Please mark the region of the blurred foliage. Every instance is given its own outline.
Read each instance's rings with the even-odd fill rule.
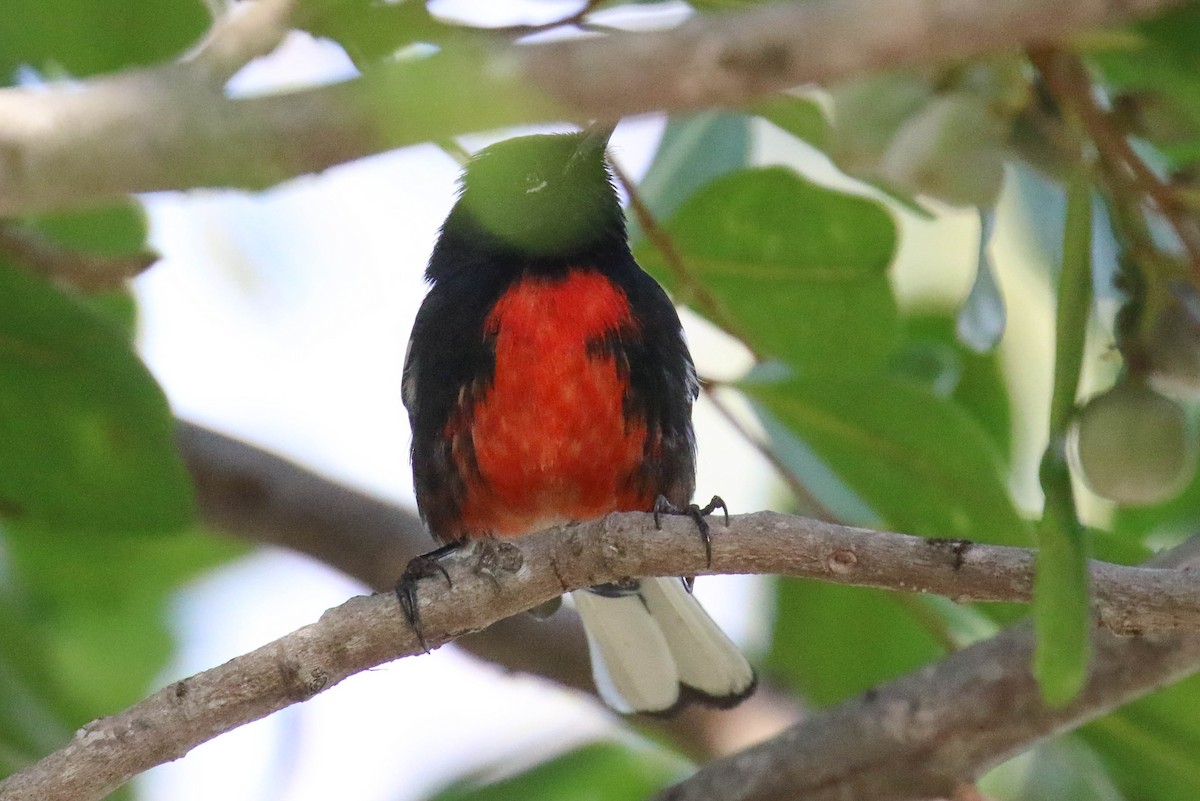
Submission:
[[[31,68],[47,76],[63,74],[83,76],[148,65],[175,58],[197,42],[209,26],[210,16],[202,0],[124,0],[116,4],[98,0],[5,0],[5,23],[0,24],[0,84],[14,82],[19,67]]]
[[[722,176],[695,193],[665,222],[665,229],[693,277],[711,292],[723,313],[716,322],[731,322],[757,351],[785,360],[799,369],[833,373],[883,360],[895,344],[897,326],[895,305],[885,272],[895,248],[895,225],[885,208],[875,201],[826,189],[785,168],[759,168]],[[680,283],[660,252],[644,244],[634,252],[644,266],[686,302],[692,301],[689,285]]]
[[[531,769],[512,777],[490,781],[481,775],[462,780],[432,796],[430,801],[557,801],[562,798],[577,801],[641,801],[669,782],[682,778],[686,771],[686,763],[663,752],[646,748],[637,749],[614,743],[593,743],[551,759]]]
[[[1018,499],[1022,454],[1041,452],[1048,413],[1012,388],[1033,371],[1049,377],[1054,367],[1005,345],[1005,329],[1023,318],[1004,292],[1016,282],[1036,283],[1035,304],[1054,309],[1064,240],[1064,177],[1077,168],[1072,126],[1024,58],[1012,55],[864,78],[825,90],[775,96],[743,109],[672,117],[639,192],[682,259],[683,269],[652,245],[652,232],[631,224],[637,257],[686,305],[743,340],[762,361],[737,387],[750,398],[782,463],[847,522],[938,536],[1028,545],[1036,521]],[[137,310],[125,291],[85,297],[24,273],[21,263],[0,252],[0,643],[0,774],[61,745],[82,722],[126,705],[144,693],[169,657],[172,641],[164,623],[171,593],[201,571],[237,556],[241,548],[193,531],[188,481],[173,444],[171,416],[161,392],[130,346]],[[774,615],[761,665],[770,678],[817,706],[831,705],[988,634],[1021,611],[783,579],[773,584]],[[984,791],[1001,800],[1191,801],[1200,785],[1200,679],[1191,679],[1120,709],[1071,735],[1046,742],[987,777]],[[1078,42],[1112,111],[1107,119],[1170,184],[1185,209],[1200,206],[1200,5],[1192,1],[1160,17]],[[199,0],[9,0],[0,30],[0,82],[89,75],[172,61],[200,39],[209,21]],[[534,29],[484,30],[438,17],[420,0],[301,0],[296,27],[339,42],[364,74],[451,50],[463,81],[471,81],[478,46],[520,38]],[[1089,240],[1076,229],[1073,247],[1091,249],[1098,299],[1137,319],[1146,346],[1197,373],[1200,317],[1189,304],[1196,287],[1180,292],[1132,242],[1128,207],[1093,173],[1096,234]],[[513,776],[474,776],[435,795],[439,799],[641,799],[682,773],[678,758],[657,747],[598,744],[583,747]],[[897,300],[894,265],[914,219],[937,220],[947,204],[976,208],[984,224],[975,287],[959,309],[943,300],[920,307]],[[1086,495],[1089,519],[1066,521],[1097,557],[1133,563],[1200,527],[1200,478],[1174,497],[1149,506],[1113,506]],[[96,255],[137,253],[146,247],[145,221],[136,202],[81,213],[19,221],[62,247]],[[1106,346],[1085,351],[1083,372],[1112,373],[1113,308],[1084,307],[1070,334],[1100,336]],[[792,158],[760,159],[756,146],[766,126],[791,138]],[[1166,265],[1178,256],[1164,241],[1165,222],[1144,203],[1147,239]],[[990,252],[993,225],[1015,231],[1034,255]],[[692,2],[701,13],[733,13],[753,0]],[[827,161],[852,180],[828,185],[809,167]],[[430,110],[457,125],[474,112],[430,103]],[[1078,665],[1068,659],[1048,677],[1065,687]],[[1154,287],[1166,311],[1146,308],[1138,285]],[[1082,598],[1074,582],[1056,584],[1070,603]],[[401,86],[416,91],[425,72],[413,70]]]
[[[1113,102],[1131,131],[1152,141],[1158,152],[1168,157],[1179,167],[1187,167],[1200,160],[1200,96],[1196,83],[1200,70],[1200,5],[1186,2],[1174,10],[1132,26],[1130,40],[1123,46],[1101,49],[1091,55],[1103,72],[1111,91],[1118,93]]]
[[[186,526],[192,515],[190,484],[173,442],[173,420],[160,389],[131,350],[127,336],[118,325],[97,315],[92,308],[15,268],[0,263],[0,443],[0,517],[26,525],[65,531],[116,534],[169,532]]]
[[[946,652],[942,642],[905,600],[891,592],[795,579],[780,579],[777,585],[775,617],[770,649],[763,664],[772,675],[813,703],[827,706],[858,694],[882,682],[933,661]]]

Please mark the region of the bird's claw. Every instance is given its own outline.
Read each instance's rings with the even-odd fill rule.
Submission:
[[[705,548],[706,565],[711,566],[712,556],[711,530],[706,517],[718,509],[722,510],[724,514],[724,522],[727,528],[729,519],[728,507],[720,496],[714,495],[707,505],[701,507],[693,502],[682,508],[676,506],[664,496],[660,495],[655,501],[653,512],[655,528],[661,528],[661,515],[666,514],[687,516],[695,522]],[[684,580],[690,592],[694,577],[688,577]]]
[[[453,586],[452,580],[440,560],[460,547],[460,543],[452,543],[413,558],[396,584],[395,593],[405,619],[416,636],[423,651],[429,654],[429,649],[422,630],[417,594],[417,584],[421,579],[435,577],[440,573],[449,588]]]

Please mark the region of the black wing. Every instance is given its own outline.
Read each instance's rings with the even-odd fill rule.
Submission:
[[[638,266],[626,250],[621,268],[612,276],[625,292],[639,327],[638,335],[630,337],[618,336],[610,344],[619,361],[628,370],[630,395],[626,400],[626,411],[645,419],[648,433],[645,460],[639,476],[642,486],[682,507],[691,502],[695,481],[695,441],[692,424],[692,405],[698,395],[699,383],[675,307],[659,284]]]
[[[453,441],[444,435],[447,423],[461,400],[469,403],[470,387],[490,383],[495,371],[494,345],[483,337],[484,320],[505,286],[503,282],[489,279],[489,272],[465,270],[452,274],[434,284],[418,311],[404,364],[402,392],[412,431],[411,457],[418,510],[437,540],[454,539],[453,521],[457,519],[465,491],[463,477],[452,458]],[[470,449],[470,442],[459,444]]]

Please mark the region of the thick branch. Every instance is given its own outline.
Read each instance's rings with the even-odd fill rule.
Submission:
[[[939,594],[961,602],[1027,602],[1031,599],[1034,552],[1028,549],[873,531],[793,516],[764,512],[737,516],[728,535],[717,525],[727,556],[708,566],[694,564],[695,553],[703,553],[699,539],[693,539],[691,556],[657,550],[623,529],[639,546],[625,575],[700,575],[716,573],[774,573],[895,590]],[[203,517],[221,528],[299,550],[365,581],[374,590],[389,591],[411,558],[432,545],[413,514],[330,481],[275,456],[194,425],[180,423],[180,441],[194,476]],[[1121,634],[1152,630],[1200,630],[1200,587],[1187,572],[1092,562],[1097,623]],[[593,530],[596,523],[572,528],[580,537]]]
[[[282,458],[200,426],[182,421],[178,422],[178,440],[195,485],[200,515],[205,524],[241,539],[282,546],[303,553],[358,579],[375,591],[391,591],[412,557],[431,549],[435,544],[416,514],[326,478]],[[504,621],[457,643],[473,654],[515,671],[538,674],[573,688],[591,689],[591,678],[582,631],[575,615],[562,613],[543,623],[524,615]]]
[[[1031,555],[1022,549],[959,545],[892,534],[879,534],[765,512],[734,517],[729,528],[714,527],[712,565],[704,565],[704,549],[689,519],[671,518],[657,531],[649,514],[627,513],[522,538],[520,548],[500,543],[488,551],[461,552],[446,561],[453,588],[437,579],[422,583],[420,607],[426,640],[435,647],[571,590],[634,575],[672,575],[769,571],[912,590],[936,588],[955,597],[1018,599],[1029,595]],[[916,775],[969,774],[1041,736],[1077,724],[1200,667],[1200,634],[1123,638],[1099,631],[1093,678],[1079,700],[1065,710],[1045,710],[1028,671],[1029,635],[1017,629],[960,654],[824,717],[845,736],[829,747],[849,743],[867,762],[851,776],[856,783],[874,771],[908,776],[914,763],[929,766]],[[316,694],[356,672],[421,650],[390,594],[354,599],[324,614],[318,622],[226,664],[170,686],[121,714],[86,725],[64,749],[0,783],[2,801],[86,801],[99,798],[146,768],[177,757],[218,734]],[[1094,572],[1096,592],[1114,605],[1113,612],[1122,621],[1177,623],[1200,618],[1200,598],[1185,571],[1096,565]],[[708,770],[676,792],[679,798],[780,798],[778,788],[756,795],[727,793],[725,774],[752,764],[753,759],[741,754],[729,768]],[[778,764],[787,748],[756,752],[776,767],[748,771],[768,783],[792,767]],[[821,761],[828,785],[847,780],[843,763]],[[726,790],[712,794],[698,786],[713,780]],[[991,689],[978,696],[969,694],[978,684]],[[903,761],[891,756],[902,748]]]
[[[961,797],[959,791],[991,768],[1043,738],[1079,726],[1119,705],[1200,670],[1200,634],[1123,638],[1098,630],[1092,639],[1095,649],[1087,682],[1076,699],[1066,707],[1048,708],[1030,671],[1035,640],[1030,626],[1022,625],[950,656],[936,665],[911,674],[800,723],[771,740],[732,757],[708,763],[689,779],[665,791],[655,801],[777,801],[794,798],[815,801],[866,799],[873,801],[922,801],[933,798]],[[1200,540],[1194,538],[1146,563],[1147,568],[1173,568],[1183,574],[1200,566]]]
[[[451,49],[421,62],[389,64],[354,82],[273,97],[235,100],[225,97],[204,64],[184,63],[37,91],[14,89],[0,91],[0,217],[99,202],[132,192],[212,186],[257,188],[392,148],[510,124],[593,118],[609,119],[656,110],[676,111],[742,104],[759,96],[805,83],[836,81],[872,72],[963,58],[1059,39],[1086,28],[1115,23],[1170,7],[1179,0],[1081,0],[1066,4],[1027,0],[895,0],[882,13],[876,0],[819,0],[750,8],[735,14],[699,16],[671,31],[632,33],[521,46]],[[261,39],[228,35],[229,51],[211,46],[217,73],[272,39],[276,27]],[[261,0],[263,17],[274,24],[273,9],[287,9],[287,3]]]
[[[1048,736],[1077,727],[1116,707],[1200,670],[1200,636],[1121,638],[1100,630],[1093,639],[1095,650],[1090,676],[1080,696],[1065,708],[1047,707],[1030,672],[1034,643],[1033,631],[1023,626],[951,655],[936,665],[911,674],[798,724],[774,739],[730,757],[708,763],[693,777],[661,794],[656,801],[780,801],[787,798],[808,801],[919,801],[953,797],[955,789]]]
[[[203,427],[182,421],[178,422],[178,441],[194,481],[200,516],[206,525],[241,539],[288,547],[347,573],[377,591],[390,591],[412,557],[431,549],[433,542],[415,513],[330,480],[282,458]],[[594,692],[583,629],[574,610],[564,609],[548,620],[540,621],[526,615],[513,616],[456,641],[455,645],[506,670],[537,675],[569,688]],[[796,720],[794,705],[779,694],[761,691],[734,710],[725,711],[696,706],[669,720],[646,721],[646,726],[667,736],[676,747],[700,761],[738,749]]]

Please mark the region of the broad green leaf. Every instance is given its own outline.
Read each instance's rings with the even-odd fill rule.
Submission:
[[[61,707],[62,690],[49,654],[50,645],[32,629],[37,612],[27,598],[20,597],[7,585],[0,594],[0,639],[5,645],[0,650],[0,777],[19,769],[58,747],[69,738],[73,730],[70,720]]]
[[[800,369],[840,373],[866,371],[879,364],[892,349],[898,334],[896,309],[886,273],[896,246],[896,225],[885,208],[873,200],[824,188],[783,167],[742,171],[719,178],[692,195],[664,225],[687,269],[714,297],[739,333],[765,355],[777,357]],[[670,286],[685,303],[690,302],[689,288],[676,280],[659,251],[644,245],[636,250],[640,263]]]
[[[424,2],[367,2],[363,0],[307,0],[299,4],[295,25],[315,35],[336,40],[360,69],[367,69],[415,43],[439,44],[455,38],[468,36],[471,32],[467,29],[437,20],[427,9]]]
[[[721,176],[746,166],[750,147],[749,120],[745,115],[717,112],[706,112],[697,114],[672,116],[669,120],[652,163],[638,187],[641,198],[654,216],[661,219],[669,216],[700,187]],[[642,235],[631,214],[630,237],[634,242]]]
[[[806,698],[820,705],[830,705],[937,659],[945,652],[938,640],[923,626],[908,603],[919,599],[902,597],[886,591],[796,579],[781,579],[777,582],[776,603],[771,644],[764,667]]]
[[[754,408],[772,451],[794,476],[802,477],[804,486],[835,519],[864,527],[878,528],[883,524],[870,505],[850,487],[821,459],[819,455],[767,409],[758,403]],[[802,506],[786,510],[808,515],[819,515],[820,510]]]
[[[1012,436],[1010,403],[999,357],[994,353],[978,353],[963,343],[956,333],[956,320],[950,313],[931,310],[904,318],[904,339],[889,365],[891,374],[925,384],[939,396],[954,400],[975,419],[992,441],[994,450],[1004,463],[1008,464]]]
[[[62,537],[9,525],[3,542],[16,589],[26,611],[23,636],[37,643],[36,658],[48,671],[44,678],[31,678],[26,671],[24,683],[36,699],[72,729],[97,716],[123,708],[144,696],[172,653],[173,639],[167,627],[170,596],[188,580],[247,551],[246,545],[196,532],[161,538]]]
[[[892,528],[931,537],[978,539],[992,542],[1028,545],[1029,526],[1017,513],[1007,489],[1003,459],[982,427],[960,406],[911,381],[882,376],[853,379],[797,379],[777,384],[747,384],[742,387],[804,441]]]
[[[138,314],[137,300],[132,291],[127,289],[100,292],[84,296],[80,299],[99,315],[115,324],[125,335],[128,341],[132,344],[137,330]]]
[[[69,75],[82,76],[173,60],[198,41],[210,24],[210,16],[201,0],[125,0],[115,3],[104,0],[5,0],[3,21],[0,25],[0,83],[12,81],[17,66],[28,65],[40,71],[54,72],[65,70]]]
[[[594,743],[554,758],[516,776],[488,783],[483,776],[477,776],[449,787],[431,797],[430,801],[558,801],[565,798],[574,801],[642,801],[670,782],[680,778],[687,771],[684,764],[662,752],[631,748],[613,743]]]
[[[40,231],[56,242],[67,248],[105,255],[127,255],[145,250],[148,233],[148,221],[141,203],[131,199],[125,202],[93,210],[64,212],[24,219],[23,223]]]
[[[71,250],[99,256],[128,256],[147,252],[148,222],[144,209],[136,200],[131,199],[125,202],[97,209],[65,212],[24,219],[20,225],[34,230],[58,246]],[[101,314],[117,323],[132,340],[136,328],[137,314],[136,300],[128,289],[92,293],[82,297],[82,301]]]
[[[1080,734],[1100,755],[1113,779],[1131,801],[1194,801],[1200,784],[1200,684],[1200,677],[1194,676],[1184,681],[1129,704],[1080,730]]]
[[[153,533],[175,531],[187,525],[192,516],[191,485],[175,446],[172,417],[160,389],[130,348],[125,335],[115,324],[98,317],[86,306],[41,281],[0,264],[0,515],[12,521],[54,529],[120,533]]]
[[[1108,774],[1101,757],[1078,734],[1069,734],[1039,743],[1030,751],[994,769],[980,781],[980,789],[988,798],[997,801],[1127,801]]]
[[[820,150],[824,150],[828,146],[830,137],[829,124],[819,103],[812,98],[789,95],[776,95],[753,106],[749,110],[799,139]]]

